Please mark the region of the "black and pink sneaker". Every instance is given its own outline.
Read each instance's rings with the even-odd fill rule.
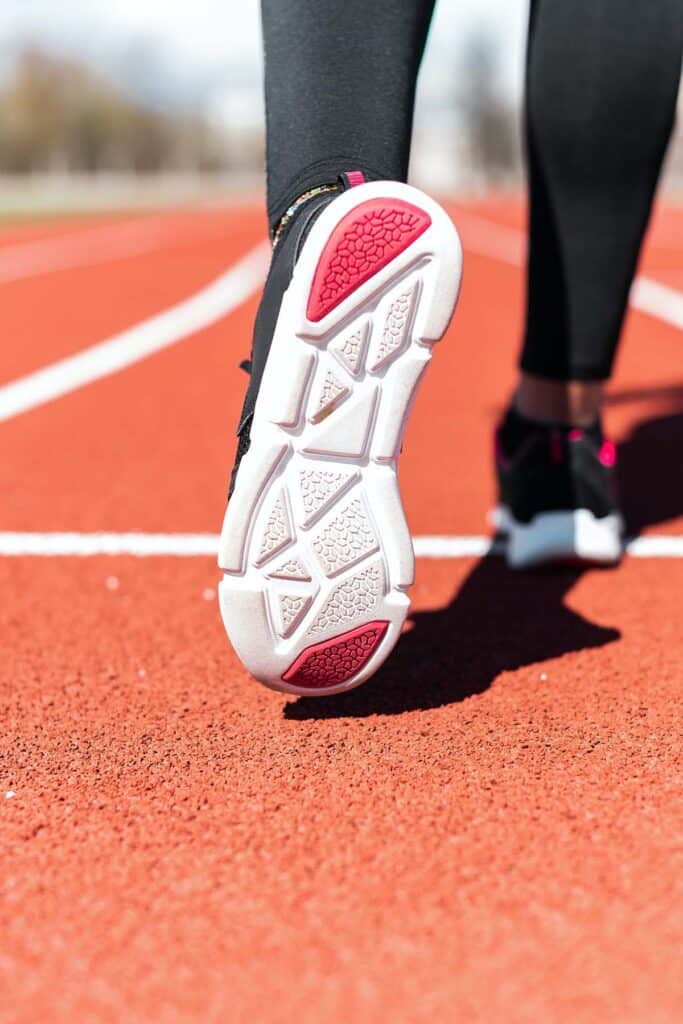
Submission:
[[[616,449],[614,443],[604,439],[600,424],[586,430],[564,426],[533,423],[511,410],[495,433],[495,457],[499,491],[499,504],[492,514],[493,525],[504,540],[508,565],[513,568],[526,568],[551,563],[615,564],[622,556],[623,520],[618,508],[615,480]]]
[[[270,687],[295,694],[322,695],[348,690],[371,676],[397,643],[409,606],[407,592],[414,575],[413,549],[398,490],[397,467],[404,432],[418,385],[431,359],[433,344],[443,336],[454,310],[460,285],[462,258],[459,240],[450,218],[438,204],[413,187],[393,182],[365,183],[361,174],[342,174],[339,184],[307,199],[289,220],[278,240],[256,323],[251,364],[251,379],[239,428],[239,446],[219,551],[221,614],[235,650],[252,675]]]

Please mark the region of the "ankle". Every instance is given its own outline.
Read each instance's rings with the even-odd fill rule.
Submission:
[[[549,423],[561,423],[571,426],[583,428],[590,427],[600,418],[603,403],[604,381],[562,381],[548,380],[523,373],[521,377],[513,399],[513,407],[524,417],[533,421]]]
[[[330,193],[338,191],[338,186],[333,183],[324,183],[309,189],[298,197],[288,208],[282,216],[276,223],[272,232],[272,245],[274,250],[287,228],[292,221],[304,206],[311,200],[322,194]]]

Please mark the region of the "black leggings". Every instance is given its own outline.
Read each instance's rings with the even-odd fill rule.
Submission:
[[[640,247],[674,117],[683,45],[683,1],[673,0],[532,0],[528,50],[525,124],[530,196],[530,238],[526,330],[520,366],[528,373],[555,380],[599,380],[609,377]],[[360,169],[368,179],[406,180],[416,80],[435,0],[262,0],[266,71],[268,213],[273,227],[293,200],[314,185],[334,180],[341,169]]]

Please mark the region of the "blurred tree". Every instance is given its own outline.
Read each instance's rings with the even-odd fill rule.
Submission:
[[[225,158],[220,142],[200,116],[167,114],[135,102],[88,69],[74,62],[61,60],[36,50],[23,53],[10,80],[0,94],[0,172],[20,173],[54,170],[93,173],[101,171],[129,171],[151,173],[166,170],[219,170],[224,168]]]

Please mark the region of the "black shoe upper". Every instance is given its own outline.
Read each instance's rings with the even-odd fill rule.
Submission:
[[[231,476],[228,497],[232,495],[240,462],[249,448],[251,424],[258,394],[284,294],[288,287],[303,244],[317,216],[335,197],[337,193],[328,191],[315,196],[305,202],[282,234],[274,251],[255,321],[252,343],[251,358],[245,366],[251,374],[237,430],[238,440],[236,456]]]
[[[501,505],[505,506],[517,522],[527,524],[537,515],[545,512],[587,509],[598,519],[618,511],[615,477],[615,449],[613,443],[605,440],[599,423],[585,430],[558,424],[545,425],[527,420],[511,409],[496,433],[496,465]]]

